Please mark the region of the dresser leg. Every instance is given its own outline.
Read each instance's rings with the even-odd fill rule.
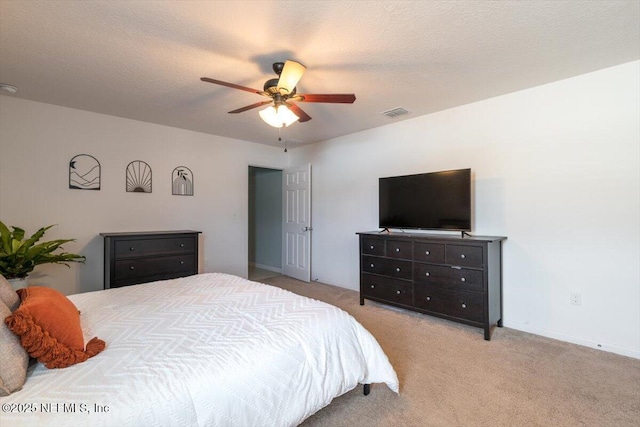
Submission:
[[[364,384],[363,391],[363,392],[365,396],[370,394],[370,384]]]
[[[364,304],[364,297],[360,297],[360,305],[363,306]]]
[[[488,341],[490,341],[490,329],[489,327],[485,327],[484,330],[484,339]]]
[[[499,327],[503,327],[503,321],[501,318],[499,321],[498,319],[497,326]]]

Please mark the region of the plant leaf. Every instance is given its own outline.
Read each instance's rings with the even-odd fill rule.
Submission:
[[[6,253],[10,252],[10,242],[12,239],[12,234],[7,227],[1,220],[0,222],[0,239],[2,244],[2,248],[0,249]]]
[[[13,233],[13,239],[20,241],[22,241],[24,238],[25,231],[21,228],[13,226],[12,225]]]
[[[29,239],[24,242],[23,251],[24,252],[25,252],[36,242],[40,240],[47,230],[54,226],[52,225],[49,226],[40,228],[37,232],[32,235]]]

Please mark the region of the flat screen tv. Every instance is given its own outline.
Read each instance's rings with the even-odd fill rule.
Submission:
[[[399,228],[464,231],[471,231],[471,168],[410,175],[379,178],[379,228]]]

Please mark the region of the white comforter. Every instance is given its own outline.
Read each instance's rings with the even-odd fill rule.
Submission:
[[[69,296],[80,310],[86,341],[95,335],[107,342],[105,351],[83,363],[68,368],[48,370],[39,364],[31,371],[23,390],[1,399],[0,426],[290,426],[298,424],[342,394],[363,383],[385,383],[394,391],[398,391],[398,377],[374,337],[347,313],[331,305],[296,295],[287,291],[229,275],[216,273]]]

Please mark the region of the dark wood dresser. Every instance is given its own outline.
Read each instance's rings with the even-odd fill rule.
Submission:
[[[484,328],[484,339],[490,340],[490,327],[495,324],[502,327],[502,281],[501,277],[502,251],[502,242],[507,237],[430,235],[426,234],[358,232],[360,243],[360,305],[366,299],[404,308],[474,326]]]
[[[198,270],[198,239],[199,231],[185,230],[172,231],[103,233],[104,240],[104,288],[114,288],[159,280],[170,279],[197,274]]]

